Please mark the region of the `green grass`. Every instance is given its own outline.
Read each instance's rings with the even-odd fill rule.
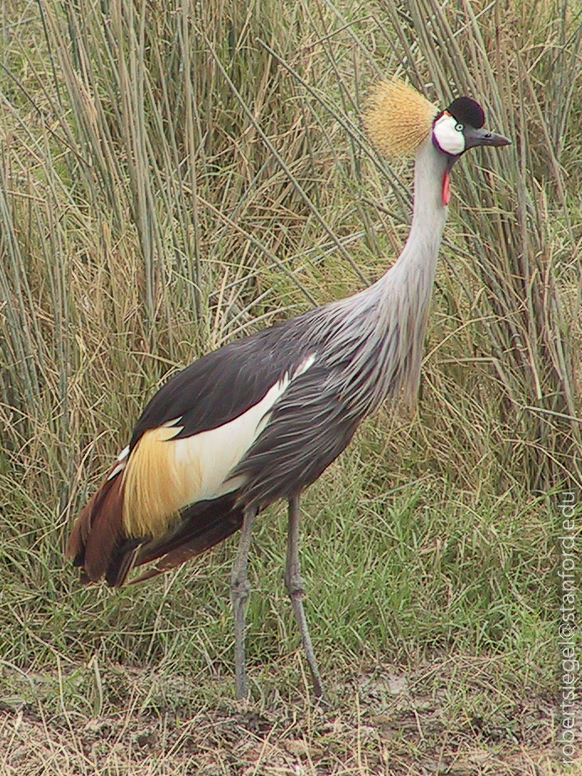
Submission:
[[[442,480],[429,476],[373,496],[366,492],[362,478],[369,471],[358,456],[350,455],[304,499],[302,562],[309,589],[308,601],[314,641],[323,660],[357,660],[360,656],[407,655],[403,642],[417,648],[467,651],[472,654],[497,654],[517,650],[549,672],[553,664],[552,632],[557,602],[553,567],[553,529],[536,499],[499,497],[484,493],[476,504],[474,496],[450,489]],[[59,660],[72,662],[98,654],[113,661],[154,664],[180,656],[198,672],[208,668],[207,650],[212,649],[212,664],[231,671],[230,622],[228,575],[234,540],[167,579],[113,593],[106,589],[78,588],[74,570],[60,567],[58,547],[38,545],[24,551],[21,534],[5,542],[3,565],[11,585],[5,590],[1,650],[6,661],[29,666]],[[284,659],[297,645],[297,634],[282,581],[286,513],[282,508],[265,513],[259,520],[251,566],[254,594],[249,605],[249,661],[258,663]],[[204,650],[197,643],[203,632]]]
[[[560,773],[555,751],[558,595],[556,494],[564,487],[580,488],[580,169],[580,9],[571,4],[532,0],[519,4],[409,2],[221,3],[40,3],[7,5],[0,20],[0,536],[0,770],[8,774],[131,773],[385,773]],[[145,401],[170,374],[208,349],[320,303],[355,292],[384,271],[402,247],[410,217],[411,164],[386,165],[361,135],[359,113],[368,86],[382,73],[404,75],[440,106],[466,92],[485,104],[488,126],[513,138],[512,148],[473,153],[452,172],[453,197],[431,308],[418,410],[408,413],[387,407],[364,425],[351,447],[302,498],[301,553],[312,636],[332,702],[330,710],[309,703],[306,670],[282,580],[286,518],[283,506],[272,507],[257,522],[252,555],[247,647],[252,700],[245,708],[232,701],[232,636],[228,580],[237,537],[165,578],[119,591],[82,587],[61,556],[71,520],[124,444]]]

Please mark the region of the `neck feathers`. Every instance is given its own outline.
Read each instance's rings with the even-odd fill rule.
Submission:
[[[428,310],[435,274],[437,257],[447,214],[447,207],[443,205],[442,189],[444,176],[447,171],[447,157],[436,149],[429,137],[422,145],[416,155],[413,219],[409,236],[397,261],[380,280],[365,292],[371,302],[369,309],[374,316],[374,336],[378,349],[378,403],[387,396],[402,395],[407,404],[413,404],[417,396],[424,339]]]
[[[430,137],[421,147],[416,157],[414,191],[414,207],[410,233],[400,256],[394,268],[401,266],[409,267],[411,265],[422,267],[430,279],[428,286],[429,294],[434,278],[434,270],[447,215],[447,208],[443,203],[443,179],[447,172],[448,158],[434,147]]]

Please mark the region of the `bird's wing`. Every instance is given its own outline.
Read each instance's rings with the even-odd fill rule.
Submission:
[[[136,445],[144,432],[179,419],[180,431],[177,438],[188,437],[225,425],[259,402],[285,372],[293,369],[294,364],[303,360],[305,347],[298,340],[296,329],[290,330],[289,320],[280,324],[263,330],[243,339],[235,341],[203,356],[175,375],[152,397],[135,425],[130,445],[130,450]]]
[[[77,518],[68,542],[67,553],[92,581],[105,575],[115,556],[122,548],[126,558],[114,562],[127,563],[127,553],[142,542],[161,541],[167,531],[171,534],[181,512],[196,502],[217,499],[237,489],[240,481],[227,480],[230,472],[261,433],[273,406],[297,374],[306,368],[305,355],[293,335],[297,327],[287,336],[283,326],[270,328],[208,354],[175,376],[150,400],[137,424],[129,446],[120,455],[101,486]],[[198,537],[194,543],[201,546],[206,540]],[[192,513],[193,522],[202,517]]]
[[[262,508],[278,498],[291,498],[316,480],[324,470],[347,446],[363,416],[363,412],[354,412],[348,392],[342,389],[342,369],[333,370],[315,359],[313,365],[290,384],[273,408],[266,426],[232,473],[233,477],[240,477],[243,482],[239,492],[239,501]]]
[[[146,409],[147,424],[140,418],[123,471],[123,524],[128,536],[160,536],[183,508],[199,501],[211,500],[238,489],[241,479],[229,476],[267,424],[272,410],[291,383],[311,366],[312,357],[294,355],[292,359],[282,358],[281,349],[266,350],[253,338],[209,355],[182,372],[154,397]]]

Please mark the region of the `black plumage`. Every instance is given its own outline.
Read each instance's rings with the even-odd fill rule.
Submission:
[[[477,129],[482,128],[485,122],[485,115],[481,106],[475,101],[468,97],[464,96],[455,99],[449,106],[447,110],[459,123],[466,124]]]
[[[235,690],[238,698],[246,693],[244,662],[244,606],[249,590],[247,563],[253,521],[257,513],[278,498],[288,499],[289,521],[285,583],[292,602],[317,696],[324,692],[302,605],[303,588],[298,555],[299,496],[347,446],[360,422],[388,397],[414,399],[418,387],[424,334],[439,245],[446,220],[450,169],[463,152],[474,145],[506,145],[509,140],[482,130],[483,110],[469,98],[457,99],[442,113],[403,83],[384,84],[367,115],[366,125],[385,150],[400,153],[416,150],[414,214],[410,234],[398,260],[376,283],[359,293],[271,327],[208,354],[174,376],[150,400],[136,424],[130,443],[113,464],[103,483],[78,516],[69,538],[67,553],[81,569],[85,580],[95,581],[104,576],[110,585],[122,585],[132,567],[157,561],[140,579],[165,571],[213,546],[240,528],[241,538],[231,577],[235,640]]]

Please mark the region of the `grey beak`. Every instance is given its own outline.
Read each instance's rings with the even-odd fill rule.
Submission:
[[[484,129],[479,129],[468,126],[466,126],[464,132],[466,149],[478,146],[488,145],[489,146],[505,146],[511,144],[511,140],[505,137],[488,131]]]

